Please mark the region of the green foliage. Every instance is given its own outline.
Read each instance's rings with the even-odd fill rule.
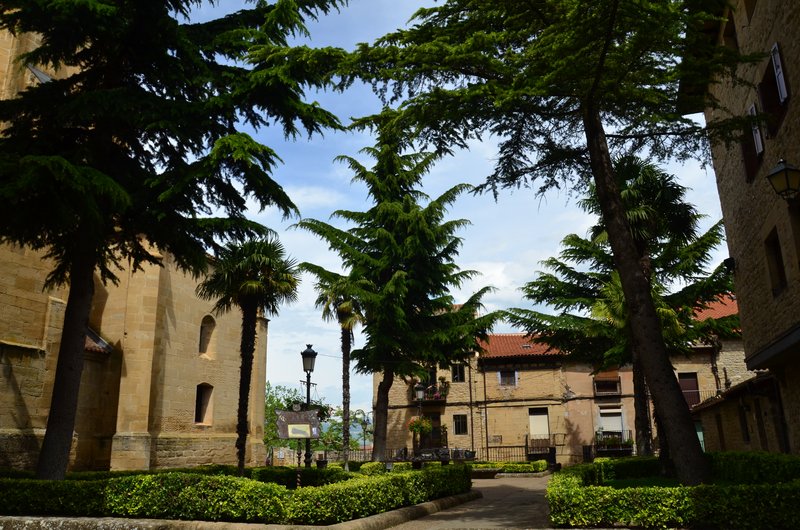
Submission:
[[[548,485],[546,496],[549,504],[551,522],[555,525],[578,526],[640,526],[650,528],[691,527],[727,529],[792,528],[797,526],[796,504],[800,499],[800,476],[798,472],[799,457],[777,454],[747,453],[711,453],[715,481],[740,482],[733,485],[713,484],[690,487],[633,487],[621,488],[602,486],[610,481],[633,479],[658,475],[659,465],[656,458],[638,458],[608,459],[592,464],[573,466],[553,475]],[[761,465],[775,473],[771,478],[757,468]]]
[[[202,470],[209,474],[167,471],[158,473],[130,475],[101,479],[54,481],[0,478],[0,513],[7,515],[52,515],[105,517],[120,517],[254,522],[278,524],[289,522],[296,524],[328,524],[367,516],[445,496],[466,492],[470,490],[469,466],[437,466],[418,471],[398,472],[373,476],[359,476],[336,469],[301,469],[303,486],[292,494],[280,482],[290,483],[296,480],[296,468],[258,468],[247,470],[253,479],[229,476],[237,470],[232,466],[211,466]]]
[[[288,512],[288,519],[292,524],[317,525],[325,525],[360,518],[405,506],[416,504],[441,497],[470,491],[471,485],[468,466],[439,466],[416,471],[368,476],[359,479],[317,488],[302,488],[294,493]]]
[[[381,462],[367,462],[362,464],[359,470],[360,474],[370,476],[384,474],[387,472],[385,463]]]
[[[283,520],[289,495],[285,488],[275,484],[269,484],[242,478],[226,476],[203,476],[179,473],[165,473],[153,475],[126,477],[109,480],[105,495],[106,507],[111,515],[138,518],[160,518],[193,520],[263,522]]]
[[[727,481],[733,483],[756,484],[765,484],[779,482],[786,482],[800,479],[800,456],[787,454],[758,452],[714,452],[709,454],[712,464],[712,472],[716,481]]]
[[[476,462],[469,464],[474,469],[491,469],[496,470],[501,473],[535,473],[544,471],[548,469],[548,463],[544,460],[523,463],[517,462]]]
[[[105,480],[57,481],[43,481],[0,479],[0,496],[5,500],[0,510],[5,514],[133,517],[219,521],[273,522],[283,521],[289,495],[285,487],[236,477],[169,472],[156,474],[119,477]]]
[[[295,489],[297,484],[297,475],[299,470],[301,485],[302,487],[313,486],[319,486],[349,480],[355,476],[353,472],[346,472],[341,468],[337,466],[329,466],[325,468],[310,467],[312,468],[299,467],[271,466],[267,467],[253,468],[250,472],[250,477],[254,480],[269,483],[275,483],[284,486],[289,489]]]

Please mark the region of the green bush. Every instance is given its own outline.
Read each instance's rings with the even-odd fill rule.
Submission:
[[[360,467],[359,472],[361,475],[371,476],[383,474],[387,472],[385,463],[381,462],[366,462]]]
[[[718,452],[709,454],[712,465],[712,474],[716,480],[740,484],[755,484],[764,483],[787,482],[800,478],[800,456],[776,453],[756,452]]]
[[[209,476],[181,473],[167,473],[134,477],[125,477],[109,480],[105,502],[110,516],[220,521],[275,522],[284,520],[289,493],[285,488],[276,484],[268,484],[244,478],[225,476]]]
[[[266,484],[244,478],[181,473],[173,472],[120,477],[104,480],[80,480],[48,481],[0,479],[0,498],[5,499],[0,509],[6,515],[111,516],[219,521],[280,522],[285,518],[285,508],[289,495],[285,487],[274,484]]]
[[[275,483],[286,487],[290,489],[295,489],[297,485],[297,475],[299,469],[301,486],[319,486],[351,479],[355,475],[351,472],[345,472],[342,468],[338,467],[316,468],[272,466],[268,467],[261,467],[250,469],[249,477],[260,482]]]
[[[316,488],[301,488],[294,493],[288,507],[288,519],[291,524],[316,525],[327,525],[359,518],[442,497],[469,491],[471,484],[468,466],[448,466],[432,467],[417,471],[385,473],[385,465],[383,472],[349,481]]]
[[[502,473],[532,473],[544,471],[548,469],[548,463],[544,460],[537,460],[539,461],[527,462],[478,462],[470,464],[473,469],[495,469]]]
[[[0,483],[0,513],[7,515],[54,515],[77,516],[96,516],[105,514],[103,499],[107,481],[46,481],[30,479],[23,479],[1,478]]]
[[[589,526],[691,527],[724,529],[793,528],[800,526],[800,518],[796,513],[796,507],[800,502],[800,479],[777,484],[702,485],[695,487],[640,487],[616,489],[602,485],[612,479],[639,478],[658,475],[660,468],[656,458],[624,458],[574,466],[555,474],[549,482],[546,496],[549,504],[551,521],[554,525]],[[724,480],[743,478],[752,482],[763,476],[762,472],[751,470],[752,465],[763,462],[768,469],[784,461],[784,455],[742,454],[743,458],[731,453],[711,455],[715,473],[720,469]],[[776,471],[774,477],[791,477],[792,471]]]

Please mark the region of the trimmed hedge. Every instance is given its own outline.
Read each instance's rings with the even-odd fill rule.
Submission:
[[[759,453],[716,453],[710,455],[715,480],[744,482],[736,485],[709,484],[692,487],[641,487],[616,489],[602,485],[610,479],[638,478],[657,475],[660,469],[656,458],[630,458],[601,461],[591,464],[573,466],[555,474],[549,482],[546,495],[550,508],[550,520],[555,525],[578,526],[638,526],[650,528],[693,527],[726,529],[795,528],[800,527],[800,515],[795,511],[800,502],[800,468],[796,467],[800,458],[777,454]],[[761,465],[774,472],[769,477],[759,470],[751,469],[755,465]],[[768,481],[786,480],[778,484],[754,484],[761,479]]]
[[[468,466],[453,466],[431,467],[418,471],[385,473],[385,465],[383,473],[349,481],[316,488],[302,488],[294,493],[288,508],[288,519],[291,524],[314,525],[327,525],[363,517],[451,495],[467,492],[472,487]]]
[[[515,462],[480,462],[470,464],[473,469],[490,469],[497,470],[501,473],[533,473],[546,471],[548,468],[548,462],[544,460],[539,460],[525,463]]]
[[[105,516],[249,522],[276,522],[284,520],[289,493],[285,487],[259,482],[244,478],[180,473],[160,473],[156,474],[120,477],[103,480],[79,480],[51,481],[0,479],[0,498],[4,499],[2,513],[9,515]]]
[[[418,471],[400,472],[370,477],[366,476],[318,487],[303,487],[291,493],[285,486],[232,476],[171,472],[116,477],[102,480],[41,481],[28,479],[0,479],[0,513],[7,515],[44,515],[181,519],[215,521],[310,524],[340,522],[467,491],[471,488],[469,466],[438,466]]]

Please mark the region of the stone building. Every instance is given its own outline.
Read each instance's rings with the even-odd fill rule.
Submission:
[[[726,111],[706,110],[706,120],[727,116],[763,116],[766,120],[744,132],[738,143],[712,145],[712,153],[731,260],[735,267],[735,286],[739,307],[747,368],[768,371],[758,384],[738,388],[730,403],[707,410],[702,420],[708,431],[718,431],[718,446],[728,448],[757,448],[797,453],[800,449],[800,206],[796,193],[781,197],[768,181],[768,175],[781,167],[779,163],[783,158],[791,165],[800,167],[800,108],[796,100],[800,80],[800,2],[784,0],[734,0],[724,13],[726,21],[716,34],[719,45],[734,47],[744,54],[761,54],[761,60],[739,66],[738,73],[747,83],[721,79],[709,84],[709,90],[722,104]],[[789,172],[797,186],[798,173],[790,167]],[[752,436],[753,427],[764,436]]]
[[[236,415],[238,401],[240,317],[237,312],[216,317],[210,313],[213,302],[199,300],[194,293],[198,281],[177,269],[169,255],[164,255],[162,267],[149,265],[134,274],[121,270],[118,285],[104,286],[96,280],[71,458],[71,469],[145,469],[219,463],[235,463]],[[37,252],[18,247],[0,246],[0,467],[34,468],[47,420],[67,293],[66,289],[44,290],[44,280],[52,265]],[[249,410],[248,463],[264,464],[263,428],[267,319],[260,318]]]
[[[420,440],[422,446],[474,450],[477,458],[487,460],[516,460],[547,458],[565,464],[580,462],[593,456],[629,454],[635,452],[634,401],[632,371],[630,365],[597,373],[591,365],[571,361],[561,353],[531,342],[521,333],[492,335],[484,346],[485,352],[463,364],[431,371],[424,380],[424,399],[417,401],[414,387],[419,381],[411,378],[397,378],[390,391],[387,439],[388,459],[404,448],[410,452],[415,442],[407,427],[409,421],[420,414],[432,420],[434,431]],[[744,368],[741,340],[726,340],[715,346],[697,345],[686,355],[675,356],[671,360],[688,405],[693,407],[756,375]],[[698,315],[698,318],[717,318],[735,313],[735,300],[727,300]],[[698,436],[704,436],[703,429],[698,421]],[[379,375],[373,381],[376,392]]]

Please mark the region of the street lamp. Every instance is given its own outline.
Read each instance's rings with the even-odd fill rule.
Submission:
[[[307,348],[303,351],[301,353],[303,365],[303,369],[306,374],[306,406],[307,410],[310,410],[311,398],[311,374],[314,370],[315,360],[317,352],[313,350],[311,344],[307,344]],[[305,467],[310,469],[312,460],[311,456],[311,443],[310,438],[307,438],[305,445]]]
[[[414,387],[415,394],[418,405],[418,415],[421,419],[422,415],[422,402],[424,398],[425,394],[425,387],[420,381]]]
[[[800,169],[788,163],[782,157],[776,166],[767,174],[767,178],[777,194],[787,201],[791,201],[800,195]]]

